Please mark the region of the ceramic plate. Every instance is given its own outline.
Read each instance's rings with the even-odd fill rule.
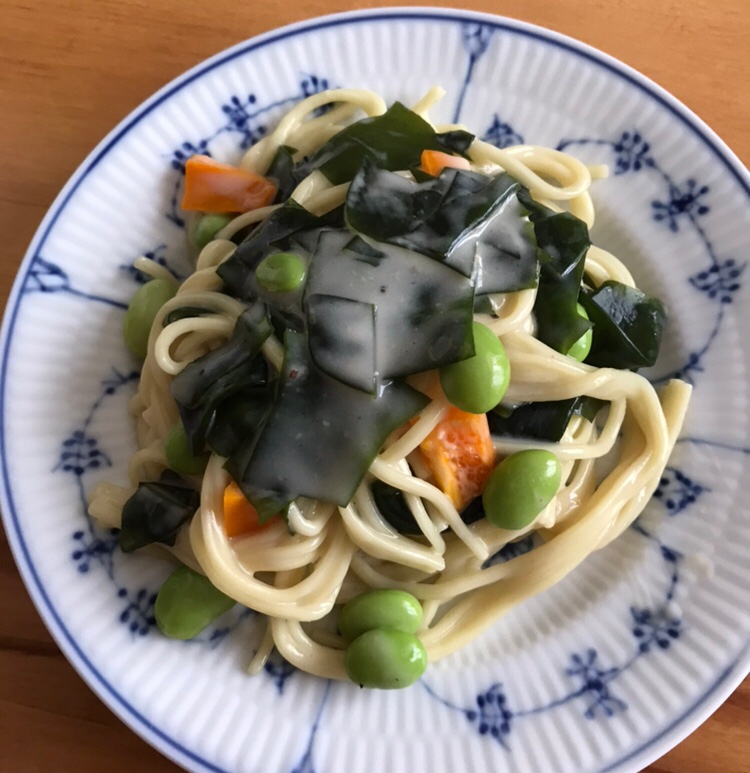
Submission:
[[[421,9],[366,12],[313,20],[244,42],[196,67],[151,97],[94,150],[56,200],[27,252],[7,308],[1,348],[2,500],[6,529],[23,577],[47,625],[71,662],[114,712],[163,753],[192,771],[290,773],[445,771],[636,771],[666,751],[708,716],[748,672],[750,529],[744,485],[748,472],[748,312],[745,261],[750,251],[750,178],[735,157],[705,125],[667,93],[612,58],[562,36],[514,21],[462,11]],[[449,92],[433,116],[461,122],[498,147],[524,142],[561,148],[587,161],[609,164],[611,176],[593,189],[598,213],[593,239],[628,262],[640,286],[664,299],[671,313],[667,337],[653,380],[679,376],[696,386],[685,429],[649,508],[634,527],[552,589],[513,611],[468,648],[430,667],[422,681],[405,691],[381,692],[310,678],[274,660],[254,679],[242,672],[258,640],[258,623],[250,614],[231,613],[191,644],[166,640],[154,629],[153,597],[169,567],[149,557],[122,557],[112,534],[97,530],[85,516],[85,493],[102,477],[122,482],[135,437],[125,409],[138,376],[121,340],[122,313],[142,277],[128,266],[144,252],[182,276],[185,232],[178,202],[186,158],[196,151],[233,161],[300,98],[331,86],[367,87],[410,104],[435,83]]]

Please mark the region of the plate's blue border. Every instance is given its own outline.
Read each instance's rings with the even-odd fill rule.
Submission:
[[[11,292],[5,312],[0,343],[2,354],[0,369],[0,473],[3,514],[10,544],[36,606],[68,657],[87,682],[123,720],[148,741],[156,740],[158,749],[179,763],[193,762],[214,773],[230,773],[195,754],[155,727],[114,689],[88,659],[65,626],[51,602],[32,563],[13,501],[7,462],[5,431],[5,391],[12,336],[21,299],[21,289],[27,277],[32,256],[41,250],[52,228],[81,184],[125,134],[172,95],[208,72],[252,51],[304,34],[344,25],[420,18],[440,22],[481,22],[506,33],[517,34],[565,50],[613,73],[653,98],[685,125],[712,150],[750,198],[750,176],[726,146],[701,120],[669,94],[637,72],[605,54],[565,36],[522,22],[470,11],[406,8],[345,13],[295,24],[239,44],[197,66],[166,86],[129,116],[107,136],[82,164],[55,201],[30,246]],[[692,706],[659,733],[615,763],[603,769],[602,773],[618,770],[637,760],[639,768],[654,759],[666,749],[653,750],[668,735],[675,744],[709,715],[748,672],[750,649],[747,644],[737,659]]]

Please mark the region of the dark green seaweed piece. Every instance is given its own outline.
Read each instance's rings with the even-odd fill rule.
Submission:
[[[356,236],[344,246],[344,249],[356,253],[360,260],[364,260],[374,266],[378,266],[381,260],[385,257],[385,253],[371,245],[359,236]]]
[[[303,335],[288,331],[285,340],[285,358],[277,399],[243,470],[235,464],[233,475],[246,496],[255,506],[262,518],[270,517],[295,497],[301,495],[342,505],[348,504],[372,461],[391,432],[421,410],[430,400],[404,383],[395,381],[384,386],[377,398],[339,382],[320,371],[310,359],[306,340]]]
[[[465,132],[454,132],[438,135],[426,121],[397,101],[383,115],[363,119],[345,128],[334,136],[297,168],[295,177],[299,181],[318,168],[333,185],[347,182],[353,179],[364,158],[369,158],[381,168],[393,171],[407,169],[420,165],[422,151],[426,149],[445,150],[468,146],[473,138]]]
[[[269,415],[273,400],[271,390],[268,386],[248,389],[233,395],[220,402],[217,407],[214,419],[206,436],[206,442],[213,451],[222,456],[228,457],[244,444],[255,437]]]
[[[173,473],[165,473],[158,482],[140,483],[135,493],[128,499],[123,508],[121,527],[118,537],[119,545],[123,552],[131,552],[152,543],[157,542],[168,545],[174,545],[179,528],[195,513],[200,503],[200,496],[198,492],[184,483],[180,477]]]
[[[469,525],[474,523],[486,517],[486,516],[481,495],[471,501],[460,514],[462,520]]]
[[[413,167],[409,170],[412,175],[414,179],[417,183],[423,183],[432,181],[438,178],[437,177],[428,173],[419,167]]]
[[[219,403],[237,392],[250,387],[264,385],[268,379],[267,366],[263,358],[257,356],[263,343],[272,332],[263,304],[257,304],[242,313],[238,319],[230,339],[218,348],[190,363],[175,377],[170,386],[171,392],[176,402],[192,453],[196,456],[204,451],[206,434],[209,430]]]
[[[320,217],[314,215],[293,200],[289,200],[284,205],[275,211],[241,243],[233,255],[218,267],[217,272],[225,284],[225,292],[241,299],[254,300],[258,295],[255,279],[255,270],[260,262],[271,252],[288,250],[301,240],[308,244],[304,237],[309,232],[314,232],[323,227],[343,227],[343,205]],[[313,244],[317,237],[316,232],[312,239]]]
[[[350,187],[346,203],[346,221],[352,229],[378,241],[405,247],[445,263],[475,281],[477,294],[514,291],[534,286],[537,278],[538,262],[531,228],[517,196],[521,186],[507,175],[489,177],[464,170],[446,169],[436,178],[417,183],[378,168],[366,158]]]
[[[420,535],[422,531],[416,521],[409,507],[401,490],[379,480],[375,480],[372,484],[372,492],[376,507],[385,521],[401,534],[410,535]]]
[[[182,319],[194,317],[205,316],[214,313],[211,309],[200,307],[187,306],[177,308],[165,315],[163,322],[164,327]]]
[[[532,200],[527,191],[523,191],[518,197],[529,212],[537,241],[539,259],[541,264],[538,289],[534,309],[537,326],[536,336],[547,345],[561,353],[567,353],[570,348],[592,325],[594,320],[588,321],[579,314],[576,308],[579,298],[586,254],[591,244],[586,223],[569,213],[555,213]]]
[[[471,145],[476,136],[464,130],[453,130],[447,132],[436,134],[435,137],[436,142],[446,151],[456,153],[465,156],[466,152]]]
[[[399,247],[379,244],[374,252],[359,245],[354,250],[350,235],[344,231],[323,231],[310,265],[305,297],[312,359],[330,375],[375,393],[381,381],[439,367],[470,357],[474,353],[472,329],[473,313],[473,289],[471,280],[443,263]],[[343,299],[338,308],[349,312],[350,327],[337,321],[329,303],[325,306],[309,302],[314,296],[330,296]],[[356,352],[361,373],[352,374],[352,363],[347,359]]]
[[[376,333],[375,324],[376,308],[373,304],[326,294],[314,294],[306,298],[306,304],[309,333],[309,349],[316,366],[329,375],[348,385],[366,392],[375,393],[378,387],[376,356]]]
[[[529,403],[519,406],[505,416],[495,408],[487,414],[490,432],[495,435],[520,437],[548,442],[558,442],[563,435],[573,415],[580,415],[589,420],[593,420],[605,402],[586,396],[563,400]]]
[[[277,193],[274,201],[277,203],[286,201],[290,196],[297,184],[296,178],[294,174],[295,164],[293,156],[297,149],[284,145],[279,147],[267,171],[265,176],[275,182],[278,187]]]
[[[592,348],[585,362],[598,367],[609,367],[623,369],[637,369],[654,365],[659,352],[663,330],[666,320],[666,311],[661,301],[638,290],[615,281],[607,281],[591,294],[582,293],[581,302],[594,325]]]
[[[419,535],[423,533],[409,508],[402,491],[379,480],[375,480],[372,484],[372,493],[377,508],[383,518],[399,533],[407,535]],[[480,496],[470,502],[460,514],[462,520],[469,525],[485,517],[485,515]]]

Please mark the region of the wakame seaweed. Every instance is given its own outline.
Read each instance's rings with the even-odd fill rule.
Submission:
[[[422,151],[428,149],[445,151],[468,147],[473,139],[472,135],[461,131],[436,134],[430,124],[397,101],[382,115],[366,118],[352,124],[339,132],[296,168],[295,175],[299,182],[317,169],[334,185],[351,181],[365,158],[372,160],[379,168],[394,171],[411,168],[420,164]]]
[[[265,175],[268,178],[274,181],[277,186],[277,192],[274,202],[279,203],[287,201],[297,184],[296,178],[294,174],[295,166],[295,162],[293,156],[296,150],[288,146],[282,145],[278,149]]]
[[[163,326],[165,327],[179,320],[194,317],[205,316],[214,313],[211,309],[201,307],[187,306],[179,307],[170,312],[164,317]]]
[[[125,552],[131,552],[152,543],[157,542],[168,545],[174,545],[179,529],[196,511],[200,503],[200,495],[196,490],[189,486],[175,473],[167,470],[157,482],[140,483],[135,493],[128,499],[123,508],[121,526],[118,537],[119,546]]]
[[[323,231],[311,261],[304,298],[312,359],[322,370],[341,381],[374,394],[384,380],[435,368],[473,356],[473,288],[471,280],[451,267],[420,254],[386,245],[376,253],[362,240],[352,240],[347,232]]]
[[[587,226],[583,221],[569,213],[556,213],[532,200],[526,190],[519,194],[519,198],[530,214],[538,247],[540,266],[539,283],[534,308],[534,313],[537,325],[536,336],[543,342],[557,351],[566,354],[571,347],[593,324],[581,316],[577,310],[586,254],[591,244]]]
[[[224,400],[236,393],[249,387],[266,385],[268,378],[268,367],[262,356],[258,356],[261,346],[272,332],[263,304],[257,303],[240,315],[230,338],[216,349],[190,363],[175,377],[170,386],[170,390],[176,402],[192,454],[197,455],[203,452],[208,432],[214,419],[218,405]]]
[[[446,151],[456,153],[465,156],[476,136],[464,130],[453,130],[442,133],[435,134],[435,141]]]
[[[398,532],[405,535],[421,535],[422,531],[408,506],[403,491],[379,480],[374,480],[371,487],[374,501],[381,516]],[[463,521],[469,525],[486,516],[480,496],[473,500],[461,511],[460,516]]]
[[[421,535],[422,531],[412,513],[401,490],[379,480],[374,480],[371,488],[376,507],[385,521],[401,534],[408,535]]]
[[[418,183],[379,168],[366,158],[348,190],[345,217],[350,228],[375,240],[409,249],[445,263],[474,281],[476,294],[507,292],[533,287],[536,283],[538,262],[532,231],[518,197],[522,187],[507,175],[491,177],[463,170],[446,169],[437,177]]]
[[[493,435],[519,437],[548,442],[559,442],[573,416],[578,415],[592,421],[605,403],[600,400],[586,396],[563,400],[528,403],[516,408],[506,415],[502,410],[494,409],[487,414],[490,431]]]
[[[305,336],[288,330],[285,339],[285,356],[277,397],[270,414],[249,454],[241,448],[236,452],[243,464],[231,459],[230,472],[262,518],[270,517],[299,495],[331,502],[343,506],[347,505],[387,436],[429,403],[429,398],[402,382],[392,381],[384,387],[377,398],[337,381],[320,371],[310,359]]]
[[[659,299],[645,294],[636,288],[612,280],[604,283],[594,292],[581,294],[581,302],[594,325],[592,348],[585,362],[598,367],[609,367],[623,369],[637,369],[654,365],[659,352],[666,316],[665,307]]]
[[[222,456],[228,457],[244,444],[255,439],[270,412],[273,401],[272,389],[268,385],[246,389],[223,400],[217,406],[214,418],[207,433],[206,442],[213,451]]]
[[[260,262],[271,252],[290,249],[302,235],[325,227],[334,228],[343,228],[343,205],[319,217],[313,214],[291,199],[276,210],[242,242],[232,256],[218,267],[217,272],[225,284],[225,291],[229,294],[245,300],[254,300],[258,295],[255,280],[255,270]]]

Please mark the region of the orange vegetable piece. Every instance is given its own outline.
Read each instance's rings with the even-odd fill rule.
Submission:
[[[446,168],[453,168],[466,170],[470,169],[469,161],[462,157],[435,150],[424,150],[421,155],[421,162],[420,167],[423,171],[432,176],[436,177]]]
[[[245,212],[269,205],[274,199],[277,189],[273,182],[251,171],[218,162],[206,155],[192,155],[185,164],[185,189],[182,205],[183,210],[210,212]]]
[[[451,405],[443,419],[423,441],[420,446],[439,488],[448,496],[459,511],[463,510],[473,499],[481,494],[487,479],[495,465],[495,454],[486,415],[467,413]]]
[[[251,534],[267,527],[273,519],[263,524],[260,523],[257,511],[254,507],[246,498],[238,486],[232,481],[225,490],[223,500],[223,520],[225,533],[229,538]]]

